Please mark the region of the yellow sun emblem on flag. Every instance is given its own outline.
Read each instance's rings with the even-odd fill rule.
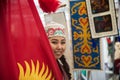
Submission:
[[[31,61],[31,69],[30,66],[26,60],[25,63],[26,69],[24,72],[23,66],[19,63],[17,63],[19,68],[19,72],[20,70],[19,75],[19,80],[54,80],[56,79],[52,78],[52,71],[49,70],[49,69],[47,65],[46,67],[44,63],[42,63],[42,67],[40,70],[40,65],[38,59],[37,62],[36,66],[32,60]]]

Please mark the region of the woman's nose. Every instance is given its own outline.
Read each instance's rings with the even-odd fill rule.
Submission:
[[[63,46],[59,43],[57,47],[59,49],[63,48],[61,47]]]

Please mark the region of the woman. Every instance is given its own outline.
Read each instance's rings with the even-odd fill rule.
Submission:
[[[71,75],[69,71],[70,71],[68,63],[67,63],[64,55],[63,55],[66,49],[66,44],[65,31],[65,27],[62,25],[55,22],[50,22],[50,23],[45,26],[47,27],[45,27],[48,38],[52,49],[55,57],[57,61],[61,71],[62,72],[64,77],[63,76],[63,80],[70,80],[71,79]]]

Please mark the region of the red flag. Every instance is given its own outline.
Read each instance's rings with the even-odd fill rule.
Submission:
[[[0,0],[0,80],[55,80],[62,80],[62,76],[58,66],[51,49],[46,35],[42,24],[36,9],[34,4],[33,1],[34,0]]]

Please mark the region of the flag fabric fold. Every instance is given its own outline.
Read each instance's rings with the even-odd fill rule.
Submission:
[[[51,49],[46,35],[43,27],[42,23],[38,14],[35,6],[33,0],[0,0],[0,43],[0,80],[43,80],[62,80],[62,76],[58,66]]]

